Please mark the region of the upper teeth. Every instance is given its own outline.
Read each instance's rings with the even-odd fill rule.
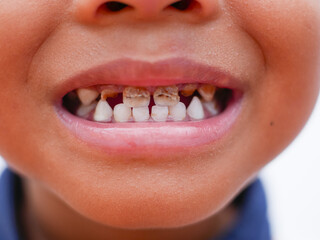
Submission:
[[[185,85],[181,91],[181,94],[186,97],[193,95],[193,94],[197,89],[197,84],[188,84],[186,85]]]
[[[93,88],[79,88],[81,89],[77,89],[77,94],[79,98],[79,99],[83,105],[89,105],[99,96],[99,92]]]
[[[137,122],[144,121],[148,121],[150,117],[149,107],[151,95],[147,88],[141,87],[121,87],[114,85],[106,85],[95,88],[82,88],[77,90],[77,94],[81,104],[76,113],[79,117],[87,118],[93,115],[89,114],[95,109],[93,116],[93,121],[106,122],[114,121],[117,122],[127,122],[133,120]],[[198,86],[198,84],[187,84],[180,88],[180,92],[184,97],[192,96],[196,89],[201,97],[202,101],[195,95],[187,109],[183,102],[180,102],[179,89],[177,86],[165,86],[157,87],[153,93],[153,99],[155,104],[151,109],[151,118],[154,121],[182,121],[187,118],[197,120],[203,119],[207,116],[212,116],[216,115],[221,111],[217,103],[214,98],[216,88],[213,85],[205,84]],[[123,89],[123,103],[118,104],[112,109],[108,102],[110,98],[116,97]],[[97,88],[100,92],[101,96],[99,102],[95,101],[99,95]]]
[[[153,95],[154,101],[156,105],[163,106],[172,106],[176,105],[179,101],[180,99],[177,86],[169,86],[165,87],[158,87],[155,91]]]
[[[149,105],[150,101],[150,92],[144,88],[142,87],[126,87],[123,92],[123,103],[129,107],[146,107]]]
[[[104,99],[105,100],[110,97],[113,98],[117,96],[118,94],[117,87],[113,85],[107,85],[109,86],[105,86],[101,93],[101,99]]]
[[[212,101],[214,97],[215,91],[216,90],[215,86],[207,84],[205,85],[203,85],[198,88],[198,91],[199,93],[205,101]]]

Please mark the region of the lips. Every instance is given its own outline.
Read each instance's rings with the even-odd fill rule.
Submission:
[[[176,58],[152,63],[127,59],[122,59],[108,63],[78,74],[67,80],[57,89],[56,96],[57,101],[55,107],[57,114],[63,125],[67,128],[69,133],[91,147],[101,149],[106,151],[113,150],[119,150],[138,151],[147,147],[154,149],[176,149],[202,145],[212,143],[217,141],[230,132],[241,110],[241,104],[245,87],[241,81],[233,77],[229,74],[218,69],[182,58]],[[90,121],[78,117],[68,111],[64,106],[62,100],[67,94],[80,88],[104,85],[114,85],[142,87],[154,87],[184,84],[190,84],[210,84],[222,89],[227,89],[232,91],[232,96],[229,98],[225,108],[219,115],[206,119],[195,121],[171,122],[140,122],[118,123],[113,122],[105,123]]]

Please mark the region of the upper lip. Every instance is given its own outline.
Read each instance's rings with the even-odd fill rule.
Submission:
[[[174,58],[153,62],[140,61],[127,58],[110,61],[109,63],[94,67],[76,74],[62,83],[57,91],[58,98],[60,99],[69,92],[79,88],[102,84],[112,84],[128,86],[162,86],[186,83],[209,83],[221,88],[227,88],[241,90],[244,88],[243,83],[224,70],[204,64],[185,58]]]

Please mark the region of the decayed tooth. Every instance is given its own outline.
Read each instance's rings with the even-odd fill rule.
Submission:
[[[151,116],[154,121],[158,121],[158,122],[162,121],[166,121],[168,116],[169,111],[167,106],[160,106],[154,105],[156,106],[152,106],[152,111]]]
[[[118,89],[117,86],[113,85],[106,85],[108,86],[103,86],[103,90],[101,92],[101,99],[105,100],[110,97],[113,98],[117,97],[118,93]]]
[[[148,90],[142,87],[126,87],[123,92],[123,102],[126,106],[135,108],[138,107],[146,107],[149,105],[150,101],[150,94]]]
[[[88,117],[89,113],[96,108],[97,104],[97,102],[95,101],[89,105],[86,106],[86,105],[81,104],[79,108],[77,109],[76,114],[78,116],[84,118]]]
[[[114,118],[116,122],[128,122],[130,120],[131,116],[131,108],[126,106],[126,105],[122,103],[123,104],[117,104],[114,108]]]
[[[177,86],[173,85],[174,86],[159,87],[156,89],[153,95],[154,101],[156,105],[163,106],[172,106],[176,105],[179,101],[180,99]]]
[[[133,108],[132,111],[133,119],[137,122],[141,122],[149,120],[150,116],[149,111],[149,107],[136,107],[138,108]]]
[[[170,106],[169,109],[169,113],[173,120],[176,121],[181,121],[185,119],[186,115],[186,107],[184,103],[180,102],[174,106]]]
[[[89,105],[99,96],[99,92],[95,89],[90,87],[86,88],[81,88],[77,89],[77,94],[79,99],[83,105]]]
[[[112,109],[108,103],[107,101],[101,99],[98,103],[96,107],[95,112],[93,117],[94,121],[103,122],[110,122],[112,118]]]
[[[193,95],[193,94],[197,89],[197,84],[187,84],[187,86],[186,84],[180,92],[183,96],[188,97],[192,95]]]
[[[212,85],[208,84],[205,84],[201,86],[198,89],[198,91],[202,98],[206,101],[212,101],[216,90],[216,87]]]
[[[215,101],[212,101],[208,102],[203,102],[203,105],[206,110],[213,116],[218,115],[220,111],[219,108],[218,103]]]
[[[190,104],[187,109],[187,113],[192,119],[199,120],[204,118],[205,116],[203,107],[199,98],[195,96],[192,100]]]

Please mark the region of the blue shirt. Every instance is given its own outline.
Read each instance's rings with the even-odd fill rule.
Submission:
[[[262,184],[259,180],[256,180],[237,197],[234,202],[239,209],[238,217],[233,227],[227,232],[219,237],[211,240],[271,240],[267,215],[266,202],[265,195]],[[21,180],[18,176],[8,169],[6,169],[3,173],[0,179],[0,240],[24,240],[19,231],[19,226],[16,215],[17,215],[17,210],[21,204],[22,195]]]

